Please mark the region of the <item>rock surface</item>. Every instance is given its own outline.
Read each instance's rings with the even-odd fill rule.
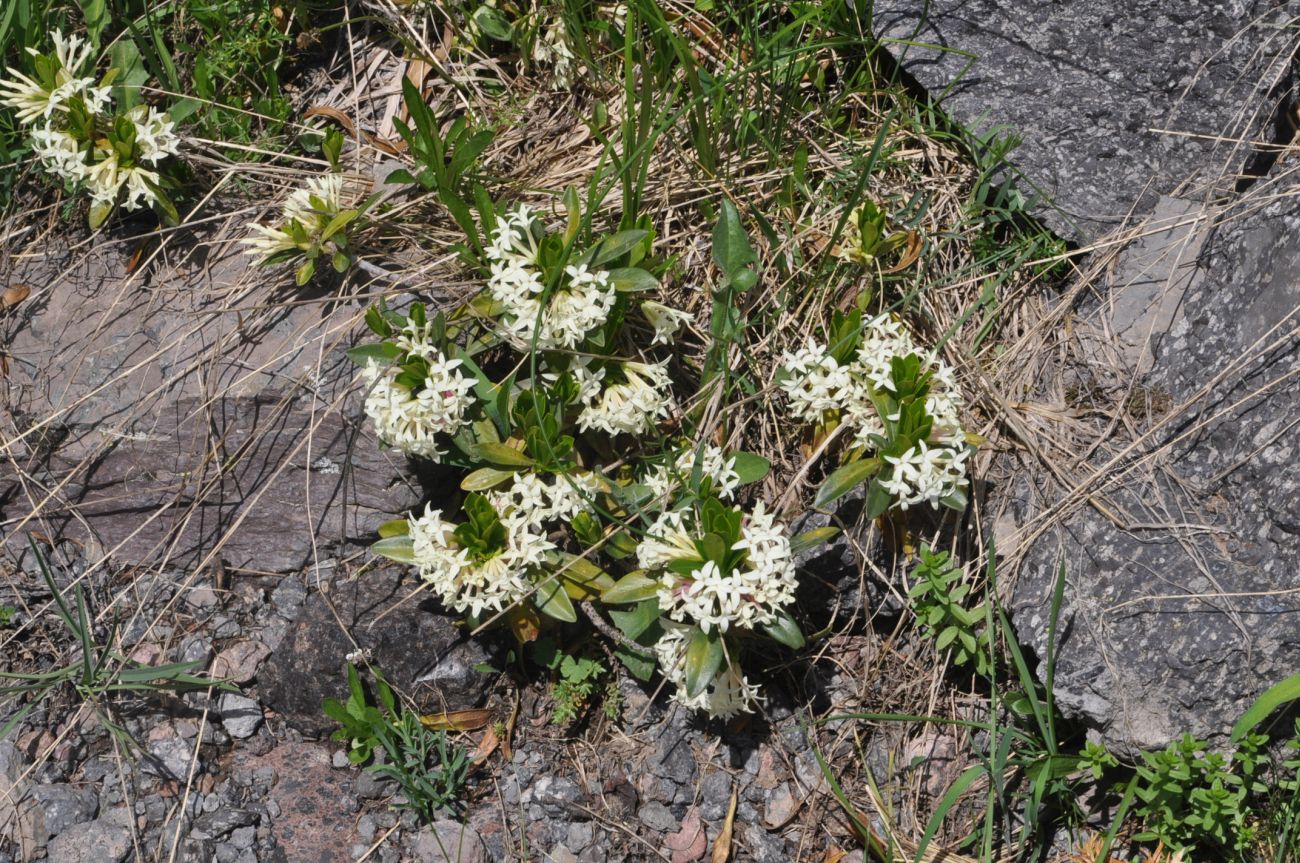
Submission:
[[[1239,171],[1259,171],[1258,154],[1225,138],[1249,141],[1291,137],[1272,128],[1290,105],[1286,92],[1273,90],[1284,77],[1294,46],[1294,32],[1281,24],[1297,13],[1297,6],[1272,0],[1182,0],[1098,0],[1043,3],[1032,0],[874,0],[874,26],[887,48],[910,74],[959,122],[979,134],[1000,130],[1024,139],[1010,159],[1025,177],[1018,185],[1028,198],[1034,188],[1055,206],[1039,204],[1033,211],[1058,234],[1079,241],[1095,240],[1121,223],[1132,208],[1146,214],[1160,193],[1199,200],[1234,185]]]
[[[1041,657],[1045,655],[1049,600],[1060,561],[1067,561],[1068,580],[1059,628],[1056,688],[1058,705],[1098,726],[1109,743],[1125,750],[1159,747],[1183,732],[1220,739],[1261,691],[1300,669],[1300,473],[1297,465],[1300,417],[1300,334],[1300,250],[1293,241],[1300,227],[1300,181],[1294,168],[1263,181],[1251,195],[1221,212],[1200,256],[1200,272],[1180,282],[1176,316],[1155,346],[1151,371],[1140,384],[1167,402],[1149,436],[1108,471],[1116,486],[1102,489],[1109,513],[1128,529],[1121,529],[1093,508],[1082,507],[1032,547],[1013,596],[1017,627]],[[1093,461],[1113,460],[1121,444]]]
[[[239,253],[213,254],[202,265],[184,262],[161,267],[148,279],[128,273],[127,261],[106,244],[71,271],[59,271],[55,254],[13,276],[34,286],[33,297],[0,323],[0,338],[13,358],[0,415],[12,461],[0,465],[0,515],[9,520],[40,510],[46,525],[127,563],[190,566],[204,562],[257,571],[289,571],[303,566],[320,544],[367,536],[380,522],[420,500],[419,486],[407,477],[405,460],[379,449],[360,417],[360,396],[345,352],[359,331],[360,311],[321,297],[279,302],[259,295],[246,260]],[[323,309],[334,311],[322,324]]]
[[[365,652],[398,689],[412,693],[430,712],[475,707],[485,694],[488,677],[474,667],[492,659],[483,637],[470,639],[420,594],[412,596],[417,583],[403,580],[400,570],[384,568],[362,574],[357,580],[338,584],[327,593],[312,593],[288,636],[263,667],[260,675],[262,700],[285,717],[292,726],[308,736],[324,736],[337,726],[320,711],[324,697],[346,700],[346,679],[343,673],[347,658],[359,649]]]

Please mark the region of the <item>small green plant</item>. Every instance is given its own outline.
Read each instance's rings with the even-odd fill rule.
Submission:
[[[399,707],[395,694],[380,672],[374,671],[374,687],[378,697],[377,705],[368,698],[356,667],[349,662],[347,674],[349,697],[345,704],[333,699],[324,699],[322,710],[342,726],[331,738],[349,743],[348,760],[355,765],[366,765],[366,770],[396,781],[404,797],[398,806],[414,811],[424,821],[431,821],[440,809],[458,810],[462,805],[471,761],[466,749],[448,740],[445,731],[427,729],[417,713],[404,706]]]
[[[982,677],[990,676],[992,663],[988,632],[985,627],[986,608],[983,602],[969,608],[964,604],[970,600],[970,585],[963,580],[963,570],[953,564],[947,552],[936,552],[923,545],[919,552],[919,561],[912,573],[914,583],[909,593],[914,613],[924,632],[934,642],[936,649],[947,652],[952,662],[959,667],[973,666],[974,671]]]
[[[4,739],[32,711],[61,689],[69,689],[92,710],[126,752],[136,747],[125,730],[114,721],[114,699],[125,693],[154,694],[166,691],[178,693],[215,687],[227,691],[237,691],[233,686],[191,673],[201,665],[200,660],[152,666],[125,658],[111,646],[116,640],[116,623],[98,640],[92,623],[94,617],[80,583],[76,584],[71,605],[58,586],[45,556],[33,538],[28,539],[53,602],[55,614],[71,636],[77,656],[74,660],[51,671],[38,673],[0,671],[0,698],[15,697],[23,703],[0,729],[0,739]]]
[[[17,612],[15,607],[4,605],[0,607],[0,628],[6,628],[12,623],[13,619]]]
[[[1268,789],[1259,779],[1263,762],[1259,755],[1267,737],[1252,734],[1242,740],[1232,761],[1210,749],[1207,742],[1185,735],[1162,752],[1142,753],[1143,764],[1136,769],[1139,781],[1136,791],[1139,802],[1134,811],[1146,829],[1135,837],[1140,841],[1160,841],[1170,848],[1205,847],[1242,851],[1254,843],[1254,829],[1250,821],[1250,798]]]
[[[564,725],[572,722],[589,702],[597,690],[599,680],[607,671],[599,661],[583,657],[577,658],[567,655],[562,658],[559,669],[559,677],[554,686],[552,692],[555,702],[552,719],[553,724]]]
[[[367,223],[365,214],[374,201],[373,197],[356,207],[345,208],[342,199],[342,176],[336,173],[329,173],[312,179],[291,194],[282,207],[280,224],[275,227],[252,223],[253,235],[242,241],[261,257],[261,264],[295,263],[295,282],[303,286],[317,274],[317,261],[326,260],[337,273],[343,273],[353,264],[356,255],[352,235]],[[333,147],[339,140],[326,135],[325,152],[337,154]]]
[[[467,117],[462,116],[453,121],[444,134],[418,88],[403,77],[403,97],[414,128],[397,118],[394,122],[416,164],[416,174],[404,169],[393,172],[388,179],[393,182],[418,183],[427,190],[436,192],[442,197],[460,198],[468,174],[481,154],[494,139],[494,133],[489,130],[473,131]]]

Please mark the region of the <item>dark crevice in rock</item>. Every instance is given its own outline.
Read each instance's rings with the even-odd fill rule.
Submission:
[[[1296,78],[1298,54],[1292,56],[1286,76],[1269,91],[1267,99],[1273,104],[1272,118],[1264,129],[1265,135],[1253,147],[1241,169],[1233,191],[1238,195],[1242,195],[1258,181],[1270,173],[1281,155],[1295,140],[1300,128],[1300,105],[1297,101],[1297,85]]]

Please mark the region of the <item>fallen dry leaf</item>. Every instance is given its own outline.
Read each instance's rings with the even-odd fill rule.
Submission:
[[[737,790],[733,785],[731,798],[726,816],[718,836],[714,843],[711,859],[711,863],[725,863],[729,859],[733,828],[738,799]]]
[[[702,858],[707,850],[706,834],[697,807],[692,807],[682,819],[680,831],[665,836],[664,845],[672,851],[672,863],[691,863]]]
[[[6,288],[0,298],[0,308],[7,309],[17,305],[26,299],[31,293],[31,287],[25,284],[14,284]]]
[[[425,727],[431,730],[439,730],[470,731],[485,728],[492,719],[493,711],[489,709],[469,709],[435,714],[420,715],[420,721]]]
[[[496,751],[501,745],[501,741],[494,728],[489,725],[482,738],[471,754],[471,760],[475,762],[480,762],[484,761]]]

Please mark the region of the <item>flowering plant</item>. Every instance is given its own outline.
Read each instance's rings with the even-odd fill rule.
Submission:
[[[417,302],[401,313],[381,304],[367,312],[366,323],[380,340],[351,350],[366,390],[365,411],[382,443],[460,474],[459,495],[383,526],[375,552],[412,564],[445,606],[480,625],[502,619],[521,640],[536,639],[549,620],[573,623],[584,613],[604,631],[617,633],[615,651],[634,673],[647,677],[657,664],[684,704],[724,717],[756,709],[760,696],[739,665],[747,644],[761,637],[798,647],[803,640],[790,612],[796,584],[792,542],[761,502],[749,507],[735,502],[743,487],[767,474],[767,460],[710,444],[690,445],[666,427],[678,415],[679,389],[698,372],[674,360],[673,343],[692,331],[693,316],[652,299],[663,265],[651,256],[651,234],[639,228],[592,237],[570,193],[565,231],[551,231],[536,212],[524,206],[482,212],[485,236],[468,244],[481,250],[483,289],[459,309],[433,315]]]
[[[816,498],[817,505],[829,504],[863,482],[868,483],[866,515],[872,519],[895,507],[903,510],[918,504],[964,509],[966,502],[966,462],[972,450],[969,436],[960,425],[961,398],[952,369],[937,355],[920,353],[902,322],[886,314],[864,320],[861,310],[848,314],[836,313],[832,323],[832,340],[829,346],[810,340],[803,348],[785,355],[779,373],[779,385],[787,397],[791,412],[822,435],[839,426],[852,435],[840,467],[824,482]]]
[[[374,199],[367,200],[358,207],[345,208],[342,199],[342,175],[330,173],[309,180],[289,195],[282,206],[280,222],[274,227],[255,223],[249,226],[255,234],[243,240],[261,259],[262,265],[299,261],[295,274],[297,285],[305,285],[315,274],[317,260],[326,258],[337,273],[345,272],[354,260],[348,232],[360,227],[365,221],[365,214]]]
[[[0,103],[16,110],[17,119],[28,129],[30,143],[46,174],[63,181],[70,190],[85,188],[91,196],[89,226],[96,230],[119,205],[130,212],[148,204],[169,224],[179,223],[179,216],[166,191],[179,186],[173,174],[177,164],[169,158],[178,154],[180,141],[167,114],[142,104],[126,109],[114,110],[110,87],[120,71],[111,67],[97,83],[93,75],[92,47],[77,36],[66,36],[57,30],[52,33],[53,53],[43,54],[31,49],[33,74],[29,75],[9,66],[9,77],[0,81]]]

